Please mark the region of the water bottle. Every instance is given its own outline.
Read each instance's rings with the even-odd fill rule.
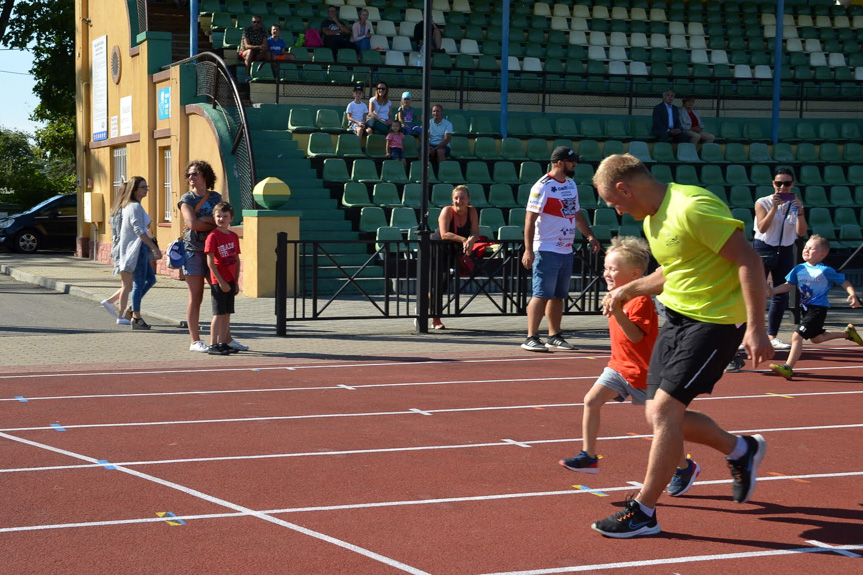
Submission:
[[[794,224],[796,224],[798,215],[798,206],[792,204],[790,207],[789,214],[789,223]]]

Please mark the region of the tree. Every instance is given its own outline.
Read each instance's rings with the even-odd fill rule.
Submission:
[[[74,48],[75,44],[74,0],[3,0],[0,16],[0,44],[9,47],[30,50],[34,56],[34,64],[30,71],[35,80],[34,94],[38,96],[40,103],[33,112],[31,119],[46,122],[48,127],[37,131],[36,137],[40,150],[53,160],[70,161],[74,171],[75,137],[74,133],[76,96]],[[6,26],[2,18],[8,14],[14,2],[14,8]]]
[[[58,179],[53,173],[49,162],[45,162],[39,149],[31,145],[28,135],[20,131],[0,128],[0,190],[4,190],[3,200],[28,208],[60,192],[69,191],[68,180],[65,176]]]

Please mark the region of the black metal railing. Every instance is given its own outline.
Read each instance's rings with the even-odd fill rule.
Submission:
[[[196,95],[208,98],[213,107],[223,115],[226,123],[231,141],[231,154],[235,157],[236,167],[236,176],[238,181],[242,209],[257,209],[257,205],[253,197],[253,190],[257,180],[250,131],[243,102],[234,79],[226,63],[216,53],[204,52],[179,61],[165,67],[176,66],[194,66],[196,74]]]
[[[418,240],[288,241],[286,233],[279,233],[277,238],[275,311],[278,335],[285,336],[288,321],[412,318],[418,317]],[[451,250],[450,242],[431,240],[430,277],[430,315],[446,317],[516,316],[524,315],[531,296],[531,273],[521,264],[522,240],[502,240],[489,246],[484,257],[473,258],[470,270],[462,264],[460,255]],[[577,247],[570,294],[564,306],[565,314],[600,314],[600,295],[604,287],[601,271],[602,255],[592,254],[585,243]],[[344,264],[342,246],[361,244],[368,246],[367,254],[352,257],[353,264]]]

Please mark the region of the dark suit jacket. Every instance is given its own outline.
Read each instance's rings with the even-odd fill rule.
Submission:
[[[672,106],[673,125],[669,126],[668,121],[668,114],[666,106],[664,102],[660,102],[653,110],[652,131],[654,136],[663,140],[668,138],[668,130],[674,128],[681,129],[679,118],[680,111],[678,107]]]

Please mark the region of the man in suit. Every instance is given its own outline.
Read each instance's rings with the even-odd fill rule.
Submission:
[[[680,127],[680,110],[673,103],[675,96],[674,91],[668,90],[662,95],[662,101],[653,110],[653,118],[652,133],[659,141],[666,142],[670,141],[679,142],[688,142],[689,138],[687,132]]]

